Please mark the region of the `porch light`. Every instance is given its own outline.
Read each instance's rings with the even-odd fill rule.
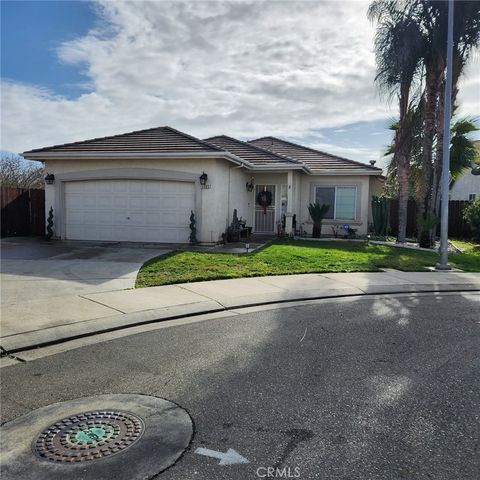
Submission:
[[[254,178],[253,177],[247,182],[246,183],[246,189],[248,192],[252,192],[254,188],[255,184],[254,182]]]
[[[46,184],[50,185],[54,184],[55,178],[54,174],[48,174],[45,176],[45,180]]]
[[[204,171],[200,177],[199,176],[200,184],[200,185],[205,186],[208,178],[208,176]]]

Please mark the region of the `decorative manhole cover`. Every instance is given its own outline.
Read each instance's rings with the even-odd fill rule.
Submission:
[[[117,453],[129,447],[141,438],[144,428],[143,422],[139,417],[127,412],[106,410],[86,412],[65,418],[55,423],[40,433],[34,442],[33,447],[36,454],[43,459],[58,462],[79,462],[95,460]]]
[[[71,479],[94,480],[104,479],[127,480],[142,480],[155,477],[176,462],[188,446],[193,434],[193,424],[188,412],[172,402],[157,397],[135,394],[109,394],[74,399],[41,407],[2,425],[0,431],[1,480],[60,480]]]

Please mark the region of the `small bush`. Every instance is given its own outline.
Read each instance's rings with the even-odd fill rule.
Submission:
[[[463,217],[470,227],[472,233],[475,240],[480,241],[480,198],[467,206],[463,211]]]

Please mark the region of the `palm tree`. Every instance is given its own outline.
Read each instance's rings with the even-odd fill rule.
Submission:
[[[448,6],[446,1],[418,0],[412,0],[411,7],[411,14],[423,35],[423,50],[422,59],[425,69],[425,89],[422,106],[423,114],[423,140],[422,185],[420,197],[420,209],[424,220],[438,213],[440,181],[442,169],[443,145],[444,74],[446,62],[446,57]],[[455,1],[454,6],[454,46],[452,103],[454,103],[458,90],[458,81],[472,51],[480,42],[480,1]],[[428,241],[428,235],[421,235],[424,242],[422,246],[431,246],[433,235],[433,230]]]
[[[408,116],[409,94],[419,78],[425,83],[423,91],[417,96],[419,108],[422,114],[422,124],[420,129],[422,137],[421,153],[422,157],[421,179],[418,197],[422,225],[427,225],[438,210],[440,181],[442,168],[443,144],[443,95],[446,58],[447,21],[448,17],[447,1],[421,0],[375,0],[371,5],[368,12],[369,18],[378,22],[375,44],[377,62],[377,81],[383,90],[397,94],[399,99],[400,113],[398,127],[395,132],[393,162],[398,176],[400,209],[399,214],[399,224],[403,224],[406,186],[405,179],[409,177],[411,161],[411,142],[403,140],[408,130]],[[457,0],[454,5],[454,48],[452,102],[454,102],[458,92],[458,81],[473,49],[480,44],[480,2]],[[426,247],[431,245],[432,235],[426,235],[419,229]],[[398,242],[402,240],[402,232],[403,228],[399,228]]]
[[[452,81],[452,95],[451,99],[452,105],[455,105],[458,92],[458,82],[470,57],[472,50],[480,45],[480,2],[473,2],[457,1],[455,4],[454,17],[455,21],[454,26],[454,39]],[[432,188],[432,198],[430,208],[434,213],[438,214],[440,201],[440,182],[443,166],[443,139],[444,117],[444,93],[445,83],[442,82],[439,94],[438,108],[436,126],[436,142],[433,183]],[[463,128],[476,128],[472,122],[468,125],[469,121],[464,118]],[[457,129],[462,127],[462,125],[458,125]],[[451,114],[455,115],[454,110]]]
[[[375,80],[381,91],[398,97],[399,109],[399,119],[396,125],[393,146],[393,157],[392,162],[396,170],[398,183],[399,215],[399,220],[397,242],[404,243],[406,236],[408,198],[408,183],[415,107],[411,105],[412,88],[418,75],[423,44],[423,39],[418,25],[413,17],[407,4],[390,0],[376,0],[369,6],[368,15],[371,20],[377,22],[377,29],[375,39],[375,49],[377,69],[377,74]]]
[[[321,205],[317,202],[308,204],[308,210],[311,218],[313,222],[313,227],[312,238],[320,238],[321,232],[322,222],[326,215],[330,207],[331,206],[323,204]]]
[[[480,163],[480,155],[475,145],[474,141],[469,138],[470,134],[479,130],[476,124],[476,120],[469,118],[461,118],[455,122],[451,129],[450,164],[451,179],[455,180],[465,173],[466,170],[476,166],[476,165]]]
[[[408,170],[408,198],[417,198],[421,185],[421,144],[422,140],[421,129],[421,111],[418,105],[410,104],[407,114],[407,120],[404,124],[410,143],[410,156]],[[391,158],[386,167],[386,183],[391,190],[391,195],[397,198],[399,194],[398,175],[398,167],[396,163],[396,159],[393,155],[395,151],[395,134],[391,145],[387,149],[384,155]],[[397,121],[389,125],[389,129],[396,133],[399,127],[399,122]]]

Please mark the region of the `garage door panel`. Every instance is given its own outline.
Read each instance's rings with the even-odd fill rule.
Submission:
[[[96,222],[94,223],[101,225],[113,225],[114,223],[114,219],[110,211],[97,211],[95,216]]]
[[[110,195],[101,194],[103,195],[97,195],[97,207],[100,208],[113,208],[113,197]]]
[[[164,210],[174,210],[177,208],[178,204],[176,198],[171,196],[162,196],[160,203],[161,209]]]
[[[114,182],[112,186],[113,192],[120,193],[124,193],[128,191],[128,184],[125,182]]]
[[[152,213],[147,213],[146,216],[146,224],[147,226],[151,226],[162,225],[162,215],[160,212],[156,213]]]
[[[126,214],[123,212],[113,212],[112,214],[111,212],[112,219],[112,223],[113,225],[124,226],[128,226],[129,224],[128,214]]]
[[[177,226],[178,219],[176,214],[175,213],[171,213],[165,212],[166,213],[162,213],[161,217],[162,221],[161,219],[162,224],[169,227],[173,227]]]
[[[176,243],[187,242],[190,232],[188,227],[190,212],[194,207],[194,184],[183,182],[143,180],[98,180],[90,181],[67,182],[65,186],[66,226],[66,237],[73,239],[96,240],[116,240],[146,242],[172,242]]]
[[[132,193],[144,193],[145,191],[145,182],[140,180],[136,181],[131,181],[129,185],[129,191]]]
[[[96,202],[95,198],[90,195],[82,193],[83,194],[78,194],[68,195],[66,201],[66,209],[81,209],[91,207],[96,207]]]
[[[144,208],[145,206],[145,197],[143,196],[134,195],[129,197],[129,208],[135,209],[138,208]]]
[[[112,207],[116,209],[123,209],[128,208],[128,197],[120,196],[116,193],[113,197],[113,203]]]
[[[154,210],[159,209],[163,206],[162,203],[162,197],[158,195],[153,195],[151,196],[147,196],[145,199],[145,208],[149,210]]]
[[[183,209],[192,210],[193,210],[193,206],[190,200],[184,197],[178,197],[178,206]]]
[[[113,226],[99,225],[97,226],[92,226],[92,230],[94,230],[93,234],[95,238],[95,240],[115,240],[115,236],[113,232]]]
[[[83,185],[83,192],[81,193],[96,193],[98,188],[104,185],[99,185],[99,184],[95,182],[84,182]]]

